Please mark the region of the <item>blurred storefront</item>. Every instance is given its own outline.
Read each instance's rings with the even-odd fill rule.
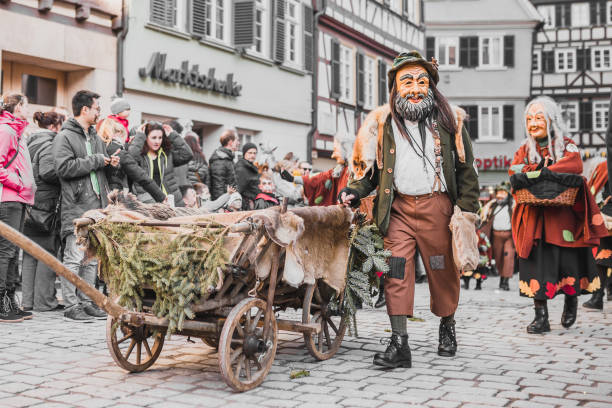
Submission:
[[[110,99],[116,90],[116,69],[117,41],[116,34],[121,28],[122,0],[57,1],[23,0],[0,2],[0,25],[2,32],[0,38],[1,68],[2,74],[1,93],[20,92],[27,96],[32,106],[31,113],[37,110],[61,109],[71,114],[71,97],[79,89],[88,89],[101,94],[102,115],[109,112]]]

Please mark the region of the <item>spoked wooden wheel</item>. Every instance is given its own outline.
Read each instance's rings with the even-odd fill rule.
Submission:
[[[219,367],[225,382],[233,389],[240,392],[252,389],[262,383],[270,370],[276,354],[278,329],[276,320],[273,312],[269,317],[269,323],[264,338],[264,324],[266,312],[266,302],[256,298],[247,298],[238,303],[231,311],[224,324],[219,342]]]
[[[164,343],[165,329],[153,329],[149,326],[133,327],[122,323],[114,324],[118,321],[109,315],[107,319],[106,334],[107,345],[111,355],[117,365],[130,372],[142,372],[154,364],[161,352]]]
[[[338,350],[342,342],[346,329],[346,319],[338,313],[330,310],[329,301],[333,295],[333,290],[323,283],[319,281],[313,285],[308,285],[304,297],[302,323],[316,323],[320,325],[320,331],[318,334],[312,333],[304,333],[304,340],[307,348],[312,356],[319,360],[326,360],[332,357]]]

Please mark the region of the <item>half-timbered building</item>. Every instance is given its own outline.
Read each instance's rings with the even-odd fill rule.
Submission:
[[[531,46],[533,33],[541,18],[534,7],[526,0],[427,0],[425,12],[427,31],[427,58],[437,57],[440,68],[440,82],[438,86],[451,103],[462,106],[469,116],[465,123],[472,140],[476,166],[480,173],[479,178],[482,185],[495,184],[508,179],[507,171],[515,151],[525,136],[522,114],[530,94]]]
[[[612,1],[531,0],[543,17],[544,22],[534,35],[533,48],[533,60],[531,80],[531,96],[546,95],[551,96],[560,103],[570,132],[574,140],[583,148],[597,149],[605,146],[605,132],[607,128],[612,82]]]
[[[316,21],[317,27],[316,34],[318,46],[318,61],[315,90],[316,109],[315,128],[312,143],[313,162],[318,169],[327,168],[332,164],[329,160],[333,149],[333,139],[336,134],[343,133],[354,136],[366,114],[372,109],[387,102],[387,91],[386,79],[387,71],[393,59],[399,52],[413,50],[424,51],[425,43],[422,0],[328,0],[322,3]]]

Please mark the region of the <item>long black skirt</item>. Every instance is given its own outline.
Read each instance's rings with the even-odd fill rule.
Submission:
[[[595,259],[596,264],[600,266],[611,268],[612,266],[612,237],[607,237],[600,240],[600,245],[597,249],[597,253]]]
[[[532,250],[528,258],[519,258],[519,285],[520,295],[538,300],[550,300],[560,293],[575,297],[584,292],[592,292],[600,287],[601,283],[597,273],[597,269],[591,248],[572,248],[562,247],[547,243],[540,240]]]

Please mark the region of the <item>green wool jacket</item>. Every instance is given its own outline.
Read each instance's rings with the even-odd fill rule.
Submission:
[[[457,157],[454,136],[438,125],[442,151],[442,167],[446,188],[453,205],[457,205],[464,211],[476,213],[478,209],[479,185],[477,173],[473,165],[473,155],[471,143],[467,130],[463,126],[462,135],[465,152],[465,163],[461,163]],[[356,191],[362,199],[378,188],[374,202],[373,217],[381,233],[385,236],[388,230],[392,203],[394,198],[393,173],[395,166],[396,157],[395,153],[396,149],[391,122],[392,118],[389,114],[384,126],[383,141],[383,167],[380,171],[375,163],[372,169],[362,180],[350,180],[348,187]]]

